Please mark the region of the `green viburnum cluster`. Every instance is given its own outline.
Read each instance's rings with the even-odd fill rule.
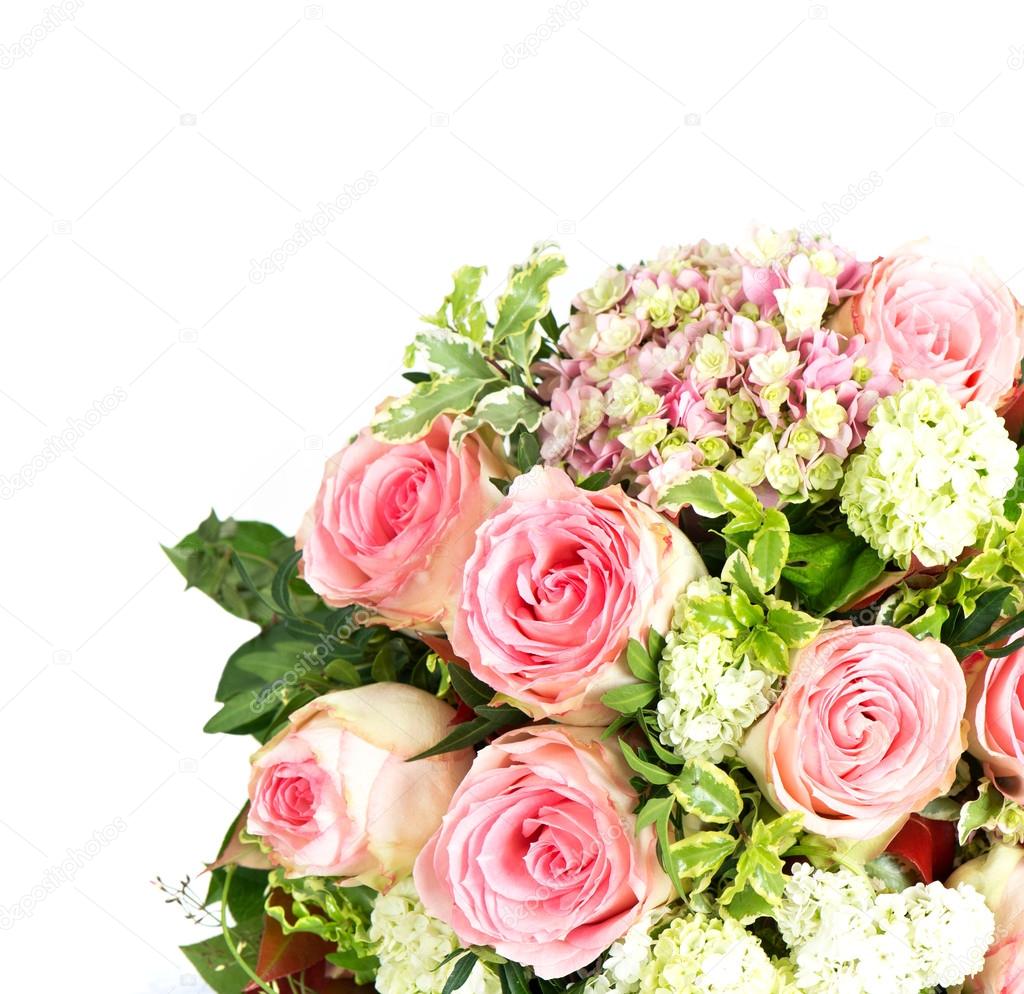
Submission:
[[[1013,844],[1024,844],[1024,807],[1001,794],[987,778],[981,778],[978,797],[962,806],[958,821],[958,831],[960,846],[965,845],[972,834],[978,831],[985,831],[1003,841]]]
[[[927,635],[940,639],[963,654],[972,649],[1014,632],[1024,610],[1024,516],[1020,516],[1020,507],[1007,501],[1006,513],[1015,517],[997,515],[982,528],[975,542],[976,553],[947,570],[940,580],[931,586],[913,586],[903,583],[885,600],[879,621],[905,628],[919,637]],[[989,629],[1002,617],[1010,619],[994,632]]]
[[[338,950],[327,957],[330,962],[353,973],[358,983],[372,983],[379,966],[376,954],[376,945],[371,936],[371,914],[376,893],[368,887],[342,887],[331,879],[314,877],[288,879],[280,868],[269,873],[270,894],[265,909],[268,916],[275,920],[286,935],[298,932],[311,933],[335,945]],[[281,904],[280,897],[283,893],[286,900]]]
[[[774,593],[788,559],[790,540],[788,519],[778,509],[763,508],[753,492],[723,472],[695,475],[669,492],[672,502],[686,502],[708,516],[729,515],[722,533],[734,547],[723,568],[721,579],[707,576],[691,583],[678,604],[660,664],[660,700],[656,708],[662,743],[684,759],[702,756],[716,762],[734,754],[745,731],[773,702],[779,680],[788,672],[790,652],[812,641],[824,622],[801,611]]]
[[[972,401],[962,408],[944,387],[927,380],[907,382],[899,392],[879,402],[870,413],[868,433],[862,451],[851,458],[841,489],[841,507],[852,530],[883,555],[907,569],[913,556],[925,567],[948,564],[974,543],[984,526],[999,512],[1016,476],[1017,451],[1001,420],[988,405]]]

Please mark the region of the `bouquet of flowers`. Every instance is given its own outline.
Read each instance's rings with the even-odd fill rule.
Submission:
[[[493,309],[480,294],[484,269],[467,265],[407,351],[409,392],[383,402],[366,428],[327,462],[322,483],[294,539],[268,524],[210,517],[167,554],[190,584],[260,629],[227,660],[206,731],[255,737],[247,800],[209,868],[205,898],[186,884],[168,894],[218,931],[183,951],[215,991],[417,994],[916,994],[929,990],[1024,993],[1024,464],[1018,453],[1024,317],[1012,295],[987,267],[916,243],[867,263],[824,236],[756,229],[736,248],[703,241],[665,250],[652,260],[603,272],[558,319],[548,289],[566,265],[554,246],[541,245],[513,269]]]

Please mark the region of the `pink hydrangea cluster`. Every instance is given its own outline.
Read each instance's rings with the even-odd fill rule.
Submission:
[[[663,251],[654,261],[605,272],[592,287],[575,296],[572,316],[559,341],[561,356],[548,361],[543,375],[550,406],[541,426],[542,454],[547,464],[568,464],[580,478],[602,471],[635,482],[642,498],[650,503],[687,472],[703,467],[722,467],[756,490],[767,505],[821,499],[834,495],[848,454],[864,440],[869,412],[879,398],[897,390],[887,345],[845,336],[822,326],[845,298],[860,291],[871,267],[824,237],[758,229],[748,243],[735,250],[705,242]]]

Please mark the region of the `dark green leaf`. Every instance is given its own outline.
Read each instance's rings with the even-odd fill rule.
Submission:
[[[643,644],[634,639],[629,639],[627,646],[627,665],[634,676],[639,680],[645,683],[656,684],[659,679],[658,670],[654,660],[648,653]]]
[[[593,492],[601,490],[608,486],[612,474],[608,471],[601,471],[592,474],[579,481],[576,485],[581,489]]]
[[[249,985],[250,978],[236,962],[226,944],[223,935],[219,933],[203,941],[180,948],[204,982],[218,994],[237,994]],[[233,939],[243,958],[254,970],[263,926],[263,919],[261,914],[232,928]]]
[[[782,570],[782,577],[799,592],[802,607],[817,615],[824,615],[842,606],[869,588],[884,572],[885,562],[860,538],[847,531],[837,531],[829,534],[791,535],[787,566]]]
[[[659,766],[641,758],[625,740],[620,739],[620,746],[627,763],[633,771],[637,773],[649,783],[663,786],[669,784],[675,777],[674,773],[667,772]]]
[[[486,712],[467,722],[458,725],[436,745],[413,757],[411,761],[425,758],[471,747],[495,732],[514,726],[529,723],[529,717],[517,709],[510,707],[481,709]]]
[[[452,994],[465,984],[477,963],[477,955],[469,950],[456,962],[449,976],[442,989],[442,994]]]
[[[495,694],[494,690],[475,676],[466,668],[453,663],[449,668],[449,675],[452,686],[459,697],[463,701],[473,710],[482,705],[489,705]]]

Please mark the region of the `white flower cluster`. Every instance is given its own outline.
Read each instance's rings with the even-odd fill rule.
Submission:
[[[455,934],[449,926],[426,913],[411,879],[406,879],[376,898],[371,915],[370,938],[376,943],[380,966],[374,985],[381,994],[440,994],[458,957],[442,965],[443,961],[460,946]],[[461,991],[465,994],[500,994],[500,981],[478,961]]]
[[[871,426],[862,451],[851,458],[841,490],[841,506],[851,529],[887,558],[892,558],[905,569],[914,554],[925,567],[951,562],[977,538],[980,529],[999,511],[1016,477],[1017,451],[1001,420],[988,405],[971,401],[962,409],[945,388],[927,380],[909,381],[899,392],[877,403],[869,418]]]
[[[702,994],[781,994],[788,989],[785,976],[777,970],[755,936],[733,921],[694,914],[675,918],[652,938],[650,917],[641,921],[611,948],[603,966],[603,972],[587,982],[587,994],[665,994],[669,992],[698,991]]]
[[[736,661],[731,640],[715,634],[705,634],[695,641],[684,634],[670,633],[660,665],[661,697],[657,709],[661,741],[683,759],[704,758],[716,763],[735,752],[746,729],[769,708],[774,698],[772,676],[743,659]]]
[[[795,987],[803,994],[917,994],[936,985],[953,986],[981,970],[995,931],[994,919],[981,894],[967,884],[951,890],[938,883],[911,887],[898,894],[879,894],[868,879],[846,870],[824,871],[802,864],[795,866],[776,917],[782,937],[790,947]]]
[[[654,941],[651,931],[664,912],[660,911],[647,913],[627,931],[625,935],[611,946],[604,959],[601,972],[592,977],[587,983],[586,994],[635,994],[639,989],[640,978],[644,967],[650,957],[650,951]]]

